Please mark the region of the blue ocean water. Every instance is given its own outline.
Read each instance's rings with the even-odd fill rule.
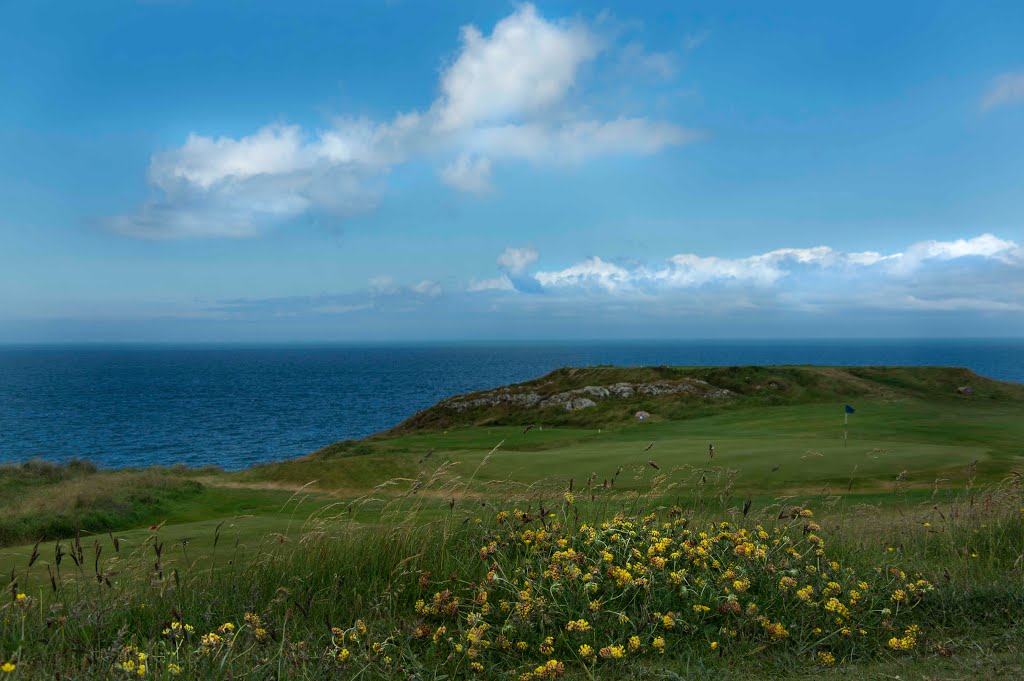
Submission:
[[[566,365],[727,365],[780,364],[965,366],[993,378],[1024,382],[1024,341],[1012,340],[958,341],[820,341],[610,342],[494,345],[238,347],[218,346],[68,346],[0,347],[0,461],[18,461],[38,457],[57,461],[80,456],[107,468],[155,464],[219,465],[231,469],[302,455],[338,440],[365,436],[385,429],[450,395],[529,379]]]

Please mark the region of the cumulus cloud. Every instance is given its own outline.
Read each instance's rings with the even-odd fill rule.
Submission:
[[[899,252],[843,251],[825,245],[806,248],[782,248],[738,258],[682,253],[667,257],[657,267],[639,263],[622,263],[595,255],[561,269],[532,270],[536,259],[501,258],[498,266],[504,270],[507,263],[517,262],[517,274],[492,280],[474,281],[467,290],[475,294],[497,294],[512,291],[535,293],[533,304],[573,307],[581,298],[606,304],[641,304],[666,311],[699,310],[705,313],[750,310],[828,311],[839,305],[859,308],[932,312],[964,310],[993,313],[1024,310],[1024,248],[1012,241],[987,233],[972,238],[914,243]]]
[[[527,268],[538,260],[539,254],[537,250],[531,247],[525,247],[519,248],[507,247],[499,256],[497,260],[498,266],[505,272],[518,275],[522,273]]]
[[[581,163],[598,156],[629,154],[646,155],[699,139],[700,134],[671,122],[638,116],[601,119],[585,114],[586,106],[580,101],[582,69],[609,44],[582,21],[547,20],[530,4],[523,4],[497,23],[489,35],[474,26],[462,27],[460,50],[441,73],[438,97],[421,110],[396,114],[387,120],[341,118],[320,131],[277,123],[238,138],[191,133],[182,146],[152,155],[148,176],[155,196],[134,212],[109,219],[108,226],[123,234],[145,238],[246,237],[260,234],[266,227],[314,212],[341,219],[374,208],[380,201],[387,173],[396,166],[419,160],[439,164],[439,180],[461,191],[480,193],[490,189],[493,165],[510,159],[545,164]]]
[[[467,288],[468,292],[501,291],[511,291],[515,290],[513,283],[507,275],[504,274],[499,277],[495,278],[480,280],[471,280]]]
[[[617,154],[648,155],[667,147],[682,145],[702,138],[702,132],[681,128],[665,121],[652,121],[645,118],[619,118],[610,121],[580,120],[555,124],[541,122],[481,127],[465,134],[462,144],[477,153],[498,157],[559,164],[579,163],[599,156]]]
[[[547,288],[596,286],[608,291],[613,291],[628,284],[635,274],[626,269],[604,261],[599,257],[595,256],[559,271],[537,272],[534,277],[542,286]]]
[[[371,294],[378,295],[386,295],[395,293],[399,288],[393,277],[386,275],[380,275],[375,277],[370,278],[368,282],[368,290]]]
[[[442,292],[442,288],[438,282],[430,280],[423,280],[411,286],[411,290],[415,293],[423,296],[434,297],[440,296]]]
[[[969,239],[958,239],[954,241],[925,241],[914,244],[904,253],[895,255],[914,267],[927,259],[949,260],[974,256],[994,259],[1009,263],[1018,262],[1023,258],[1021,248],[1014,242],[999,238],[989,233]]]
[[[993,79],[981,101],[980,106],[983,111],[1002,105],[1024,100],[1024,71],[1001,74]]]
[[[663,80],[669,80],[676,75],[678,68],[678,56],[671,52],[647,52],[642,45],[634,42],[626,45],[621,51],[619,69],[622,73],[631,74],[650,75]]]
[[[435,105],[438,116],[437,126],[442,130],[462,130],[481,123],[541,112],[561,101],[575,82],[578,69],[599,52],[599,41],[586,27],[578,23],[545,21],[532,5],[524,3],[510,16],[498,22],[490,36],[485,36],[474,26],[462,27],[462,51],[441,78],[441,96]]]
[[[461,191],[482,193],[491,189],[491,161],[484,157],[473,157],[467,154],[462,154],[441,171],[441,178],[443,182]]]
[[[904,251],[884,255],[874,251],[844,252],[825,246],[806,248],[784,248],[740,258],[725,258],[687,253],[670,256],[661,267],[651,268],[641,265],[629,268],[609,263],[596,256],[560,270],[535,272],[534,279],[547,289],[599,289],[613,293],[646,292],[697,288],[711,284],[771,287],[790,277],[800,274],[829,273],[836,276],[857,275],[869,270],[880,278],[903,277],[915,273],[930,262],[942,262],[975,257],[996,262],[1018,269],[1024,268],[1024,250],[1014,242],[987,233],[973,238],[950,241],[926,241],[913,244]]]

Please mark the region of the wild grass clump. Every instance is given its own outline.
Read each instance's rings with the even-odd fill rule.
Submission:
[[[4,488],[13,491],[0,504],[0,547],[32,541],[68,538],[81,531],[98,533],[150,522],[160,513],[201,491],[203,486],[199,482],[154,469],[135,471],[98,472],[92,464],[74,461],[61,465],[36,462],[5,466],[0,474]]]
[[[0,483],[21,485],[28,484],[48,483],[91,475],[97,472],[97,466],[88,460],[73,458],[63,463],[56,463],[40,459],[33,459],[19,463],[0,465]]]

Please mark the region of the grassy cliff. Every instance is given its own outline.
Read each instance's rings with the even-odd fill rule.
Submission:
[[[415,415],[381,435],[385,437],[467,426],[546,424],[573,427],[609,427],[630,422],[638,411],[648,411],[655,420],[669,421],[696,418],[729,410],[775,406],[869,400],[924,400],[952,408],[969,403],[1024,404],[1024,386],[981,377],[968,369],[931,367],[815,367],[811,366],[673,367],[601,367],[561,368],[537,379],[505,387],[453,397]],[[553,398],[568,393],[595,401],[594,406],[570,410]],[[619,394],[599,397],[591,389],[617,386],[629,386]],[[538,404],[528,405],[521,398],[536,396]],[[958,391],[962,388],[971,388],[969,396]]]

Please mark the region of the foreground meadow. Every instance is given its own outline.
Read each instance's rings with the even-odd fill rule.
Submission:
[[[652,422],[632,423],[632,403],[621,420],[584,413],[578,423],[512,425],[510,414],[335,445],[302,459],[236,472],[161,468],[102,472],[83,462],[0,467],[0,480],[9,493],[0,505],[0,566],[8,587],[0,611],[0,679],[156,679],[757,678],[1020,678],[1024,671],[1024,496],[1020,476],[1020,390],[999,385],[990,399],[966,401],[940,394],[862,394],[852,436],[839,438],[836,403],[754,404],[682,418],[661,417],[672,404],[651,402]]]
[[[501,503],[471,494],[471,481],[447,476],[444,469],[389,501],[372,494],[343,504],[313,504],[315,511],[301,515],[302,496],[289,501],[297,527],[288,535],[274,533],[242,547],[240,521],[218,525],[201,549],[188,540],[168,544],[158,526],[130,544],[116,536],[77,538],[37,548],[11,571],[8,600],[0,609],[0,656],[8,678],[518,678],[648,678],[816,675],[854,670],[859,676],[896,671],[978,675],[972,665],[985,664],[985,678],[1020,674],[1023,598],[1024,496],[1016,476],[999,485],[924,498],[907,493],[885,505],[852,503],[839,497],[781,499],[766,505],[726,502],[723,472],[710,468],[662,472],[647,463],[624,467],[621,476],[647,477],[647,492],[617,493],[591,479],[569,486],[543,481]],[[353,520],[372,508],[376,523]]]

